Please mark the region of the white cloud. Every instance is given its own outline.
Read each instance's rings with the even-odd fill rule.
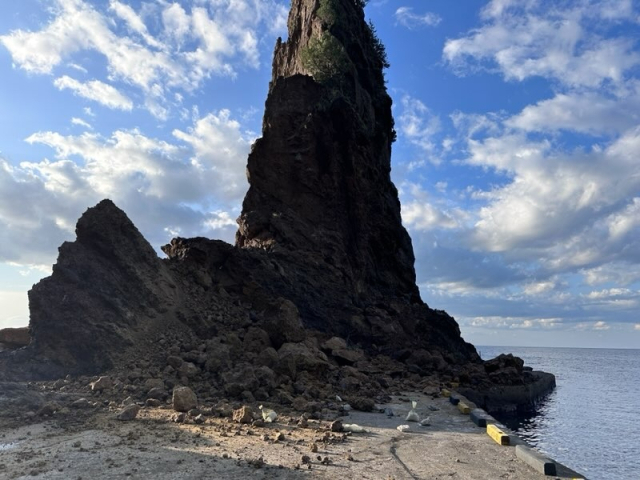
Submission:
[[[144,105],[158,118],[165,119],[169,114],[171,91],[177,89],[192,91],[200,87],[203,81],[215,75],[236,76],[239,68],[257,68],[260,64],[258,27],[266,25],[271,35],[277,30],[285,27],[285,7],[274,0],[257,2],[246,0],[217,0],[205,6],[198,1],[189,13],[178,3],[164,3],[162,8],[143,6],[149,18],[136,11],[129,5],[116,0],[111,0],[108,8],[80,0],[56,0],[51,21],[38,31],[15,30],[0,37],[0,41],[9,51],[15,64],[26,71],[42,74],[51,74],[64,60],[83,69],[81,52],[96,53],[105,61],[111,84],[121,83],[123,88],[141,90],[145,97]],[[131,35],[123,35],[117,27],[123,20]],[[154,36],[149,32],[151,27],[157,28],[158,34]]]
[[[482,11],[483,18],[499,17],[509,8],[518,3],[518,0],[491,0],[484,8]]]
[[[210,215],[205,224],[209,226],[214,229],[218,229],[228,227],[233,227],[235,231],[237,225],[235,219],[231,218],[230,213],[223,211],[213,211]]]
[[[89,123],[82,119],[80,118],[74,117],[70,120],[73,125],[77,125],[85,128],[91,130],[93,130],[93,128]]]
[[[215,114],[209,114],[195,122],[194,127],[185,132],[178,130],[174,130],[173,135],[178,139],[188,144],[194,153],[191,159],[191,165],[200,175],[205,174],[203,179],[207,189],[215,185],[215,193],[222,198],[239,201],[246,190],[248,185],[246,177],[246,160],[252,139],[248,139],[243,136],[240,124],[231,118],[229,110],[223,110]]]
[[[622,210],[609,216],[606,221],[609,232],[609,236],[613,240],[619,239],[628,236],[631,232],[639,230],[640,224],[640,198],[637,197],[632,199],[630,203]]]
[[[636,331],[640,331],[640,324],[635,324],[634,326],[634,330]]]
[[[143,21],[130,6],[122,3],[116,0],[111,0],[110,3],[109,8],[115,12],[118,17],[125,21],[130,29],[141,36],[148,45],[158,48],[163,48],[162,44],[154,39],[149,33],[146,26]]]
[[[501,316],[480,316],[462,319],[462,323],[468,326],[480,328],[493,329],[514,329],[543,330],[557,329],[563,327],[562,319],[558,318],[535,318],[523,317]]]
[[[628,19],[633,17],[633,9],[632,0],[588,0],[577,5],[583,9],[576,12],[585,16],[610,20]],[[492,0],[482,9],[482,15],[483,19],[498,18],[512,11],[518,13],[535,11],[540,5],[538,0]]]
[[[553,79],[566,85],[597,87],[608,81],[620,84],[627,72],[640,64],[640,56],[634,49],[635,39],[613,36],[604,38],[587,27],[593,22],[598,22],[601,29],[629,18],[625,16],[612,16],[614,4],[628,10],[630,2],[608,2],[608,6],[602,6],[596,1],[587,1],[569,6],[563,5],[549,10],[546,5],[536,1],[516,2],[502,0],[490,3],[484,11],[487,23],[460,38],[447,40],[442,57],[461,73],[472,67],[497,68],[507,80],[523,80],[532,76],[540,76]]]
[[[439,209],[432,204],[419,202],[415,202],[404,203],[402,207],[402,218],[405,225],[411,226],[417,230],[429,230],[437,228],[455,228],[459,226],[458,222],[447,212]]]
[[[403,6],[398,8],[395,13],[396,21],[399,24],[407,28],[412,29],[428,26],[436,26],[443,20],[440,16],[434,13],[429,12],[421,14],[414,13],[412,7]]]
[[[611,283],[622,286],[628,286],[636,282],[640,282],[640,264],[632,264],[620,261],[614,261],[591,268],[581,269],[579,272],[584,279],[585,283],[590,286],[602,285]]]
[[[227,75],[232,75],[235,73],[231,65],[223,60],[234,52],[234,46],[224,33],[220,25],[214,20],[209,17],[208,11],[204,8],[194,8],[192,17],[193,27],[193,35],[199,40],[199,46],[193,51],[188,52],[184,55],[195,69],[192,73],[196,78],[198,82],[202,79],[207,77],[211,71],[221,72]]]
[[[399,116],[398,121],[399,133],[407,139],[411,143],[417,146],[427,154],[430,161],[434,163],[439,163],[439,159],[436,155],[436,145],[434,141],[434,136],[441,130],[441,123],[439,117],[433,114],[425,104],[421,101],[408,95],[404,95],[401,100],[402,111]]]
[[[605,331],[610,329],[611,328],[606,322],[602,321],[598,321],[593,325],[593,329],[596,330]]]
[[[555,280],[548,280],[546,281],[534,282],[524,285],[523,292],[525,295],[536,296],[544,294],[547,294],[555,289],[557,285]]]
[[[431,197],[419,184],[408,183],[403,184],[401,189],[402,203],[402,216],[403,224],[415,231],[425,231],[441,229],[450,229],[459,228],[466,218],[466,214],[462,210],[456,209],[449,210],[446,205],[442,204],[436,199]]]
[[[636,91],[631,95],[627,95],[617,98],[594,92],[579,92],[568,94],[558,94],[551,99],[547,99],[526,107],[522,111],[505,122],[507,126],[527,131],[542,132],[555,132],[559,130],[564,130],[594,135],[605,135],[622,133],[638,124],[637,112],[640,111],[640,91]]]
[[[85,68],[77,64],[73,63],[69,63],[68,66],[73,69],[81,72],[85,74],[89,73],[87,72],[89,71]]]
[[[14,62],[27,71],[38,73],[48,73],[65,58],[80,50],[90,47],[92,34],[91,29],[96,23],[96,16],[86,10],[77,9],[79,3],[75,0],[58,0],[56,4],[56,18],[45,28],[39,32],[34,33],[21,30],[16,30],[7,35],[0,36],[0,40],[10,52]]]
[[[189,34],[191,27],[191,18],[179,3],[172,3],[162,11],[162,17],[165,35],[172,38],[179,45],[181,45],[183,41]]]
[[[608,289],[597,291],[592,291],[586,296],[590,299],[608,299],[612,297],[626,296],[632,293],[630,290],[625,288],[611,288],[613,289]]]
[[[0,261],[18,263],[24,265],[50,265],[55,257],[55,246],[70,238],[70,233],[56,223],[55,218],[80,214],[72,205],[72,197],[62,200],[46,190],[43,180],[28,170],[12,166],[0,158],[0,240],[4,246],[0,254]]]
[[[83,83],[67,76],[63,76],[54,81],[54,85],[60,90],[70,89],[75,94],[84,98],[95,101],[109,108],[130,111],[133,107],[133,102],[114,87],[98,80],[95,80]]]

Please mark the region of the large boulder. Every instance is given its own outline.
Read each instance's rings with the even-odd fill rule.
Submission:
[[[330,369],[330,365],[328,359],[324,353],[303,343],[285,343],[278,351],[277,372],[295,379],[299,372],[310,372],[318,375],[322,375]]]
[[[265,329],[274,347],[278,348],[287,342],[300,342],[304,340],[306,335],[301,322],[299,311],[294,303],[280,297],[266,312]]]
[[[174,410],[180,412],[187,412],[192,409],[197,407],[198,403],[196,395],[191,388],[184,386],[174,387],[172,398],[172,405]]]

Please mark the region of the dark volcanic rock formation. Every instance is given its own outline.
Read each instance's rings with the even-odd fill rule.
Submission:
[[[293,0],[289,20],[289,40],[277,42],[261,140],[257,140],[248,159],[249,188],[239,220],[236,246],[204,238],[176,239],[162,248],[169,258],[161,261],[123,212],[107,200],[88,210],[77,223],[77,241],[63,244],[52,276],[39,282],[30,293],[32,343],[26,348],[0,356],[0,378],[13,368],[32,378],[53,377],[65,373],[97,373],[113,366],[133,369],[127,379],[145,379],[136,372],[156,361],[170,384],[204,381],[231,396],[294,402],[292,394],[305,395],[303,401],[331,397],[329,388],[373,397],[380,388],[389,388],[399,379],[407,379],[413,389],[439,381],[455,381],[495,407],[497,387],[514,387],[510,403],[528,403],[537,380],[512,359],[483,364],[473,346],[465,342],[454,319],[444,312],[430,309],[420,298],[415,279],[414,256],[410,238],[401,223],[399,197],[390,177],[391,145],[395,136],[391,107],[382,72],[386,62],[384,50],[371,27],[365,23],[360,0]]]
[[[166,268],[151,247],[124,213],[109,200],[104,200],[86,212],[76,224],[76,242],[65,242],[59,249],[58,261],[54,266],[52,276],[41,280],[29,293],[30,317],[30,333],[34,340],[32,348],[44,359],[48,359],[64,371],[98,371],[110,367],[126,348],[132,346],[144,336],[147,329],[154,328],[154,318],[168,310],[175,297],[173,285]]]

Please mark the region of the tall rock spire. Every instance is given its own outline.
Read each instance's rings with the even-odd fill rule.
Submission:
[[[410,238],[402,225],[397,191],[390,178],[391,143],[395,137],[391,108],[392,102],[386,91],[383,72],[386,61],[384,50],[371,27],[365,22],[362,2],[358,0],[293,0],[288,23],[289,37],[286,42],[278,41],[275,49],[272,80],[264,114],[262,138],[256,142],[248,160],[249,190],[244,200],[236,242],[239,247],[304,253],[307,262],[317,266],[319,274],[327,274],[339,282],[354,304],[363,305],[374,303],[379,298],[399,297],[410,303],[420,302],[415,280],[414,256]]]

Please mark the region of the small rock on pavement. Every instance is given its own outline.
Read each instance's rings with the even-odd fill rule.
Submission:
[[[180,412],[186,412],[192,409],[197,407],[197,397],[195,393],[189,387],[179,386],[181,387],[174,387],[172,401],[174,410]]]
[[[350,399],[350,405],[356,410],[365,412],[369,412],[373,411],[375,407],[375,403],[373,399],[365,397],[356,397]]]
[[[239,409],[233,411],[233,421],[237,423],[246,424],[250,424],[253,420],[253,412],[251,408],[247,406],[244,406]]]
[[[330,428],[331,432],[339,432],[343,431],[343,425],[341,420],[336,420],[331,423]]]
[[[123,408],[117,416],[116,419],[123,421],[130,421],[135,419],[138,414],[140,410],[140,406],[133,404],[135,405],[129,405]]]
[[[97,380],[90,384],[92,391],[99,392],[113,388],[113,382],[109,376],[102,376]]]
[[[152,398],[148,398],[145,402],[145,406],[149,407],[154,408],[160,407],[162,404],[163,403],[159,400]]]

